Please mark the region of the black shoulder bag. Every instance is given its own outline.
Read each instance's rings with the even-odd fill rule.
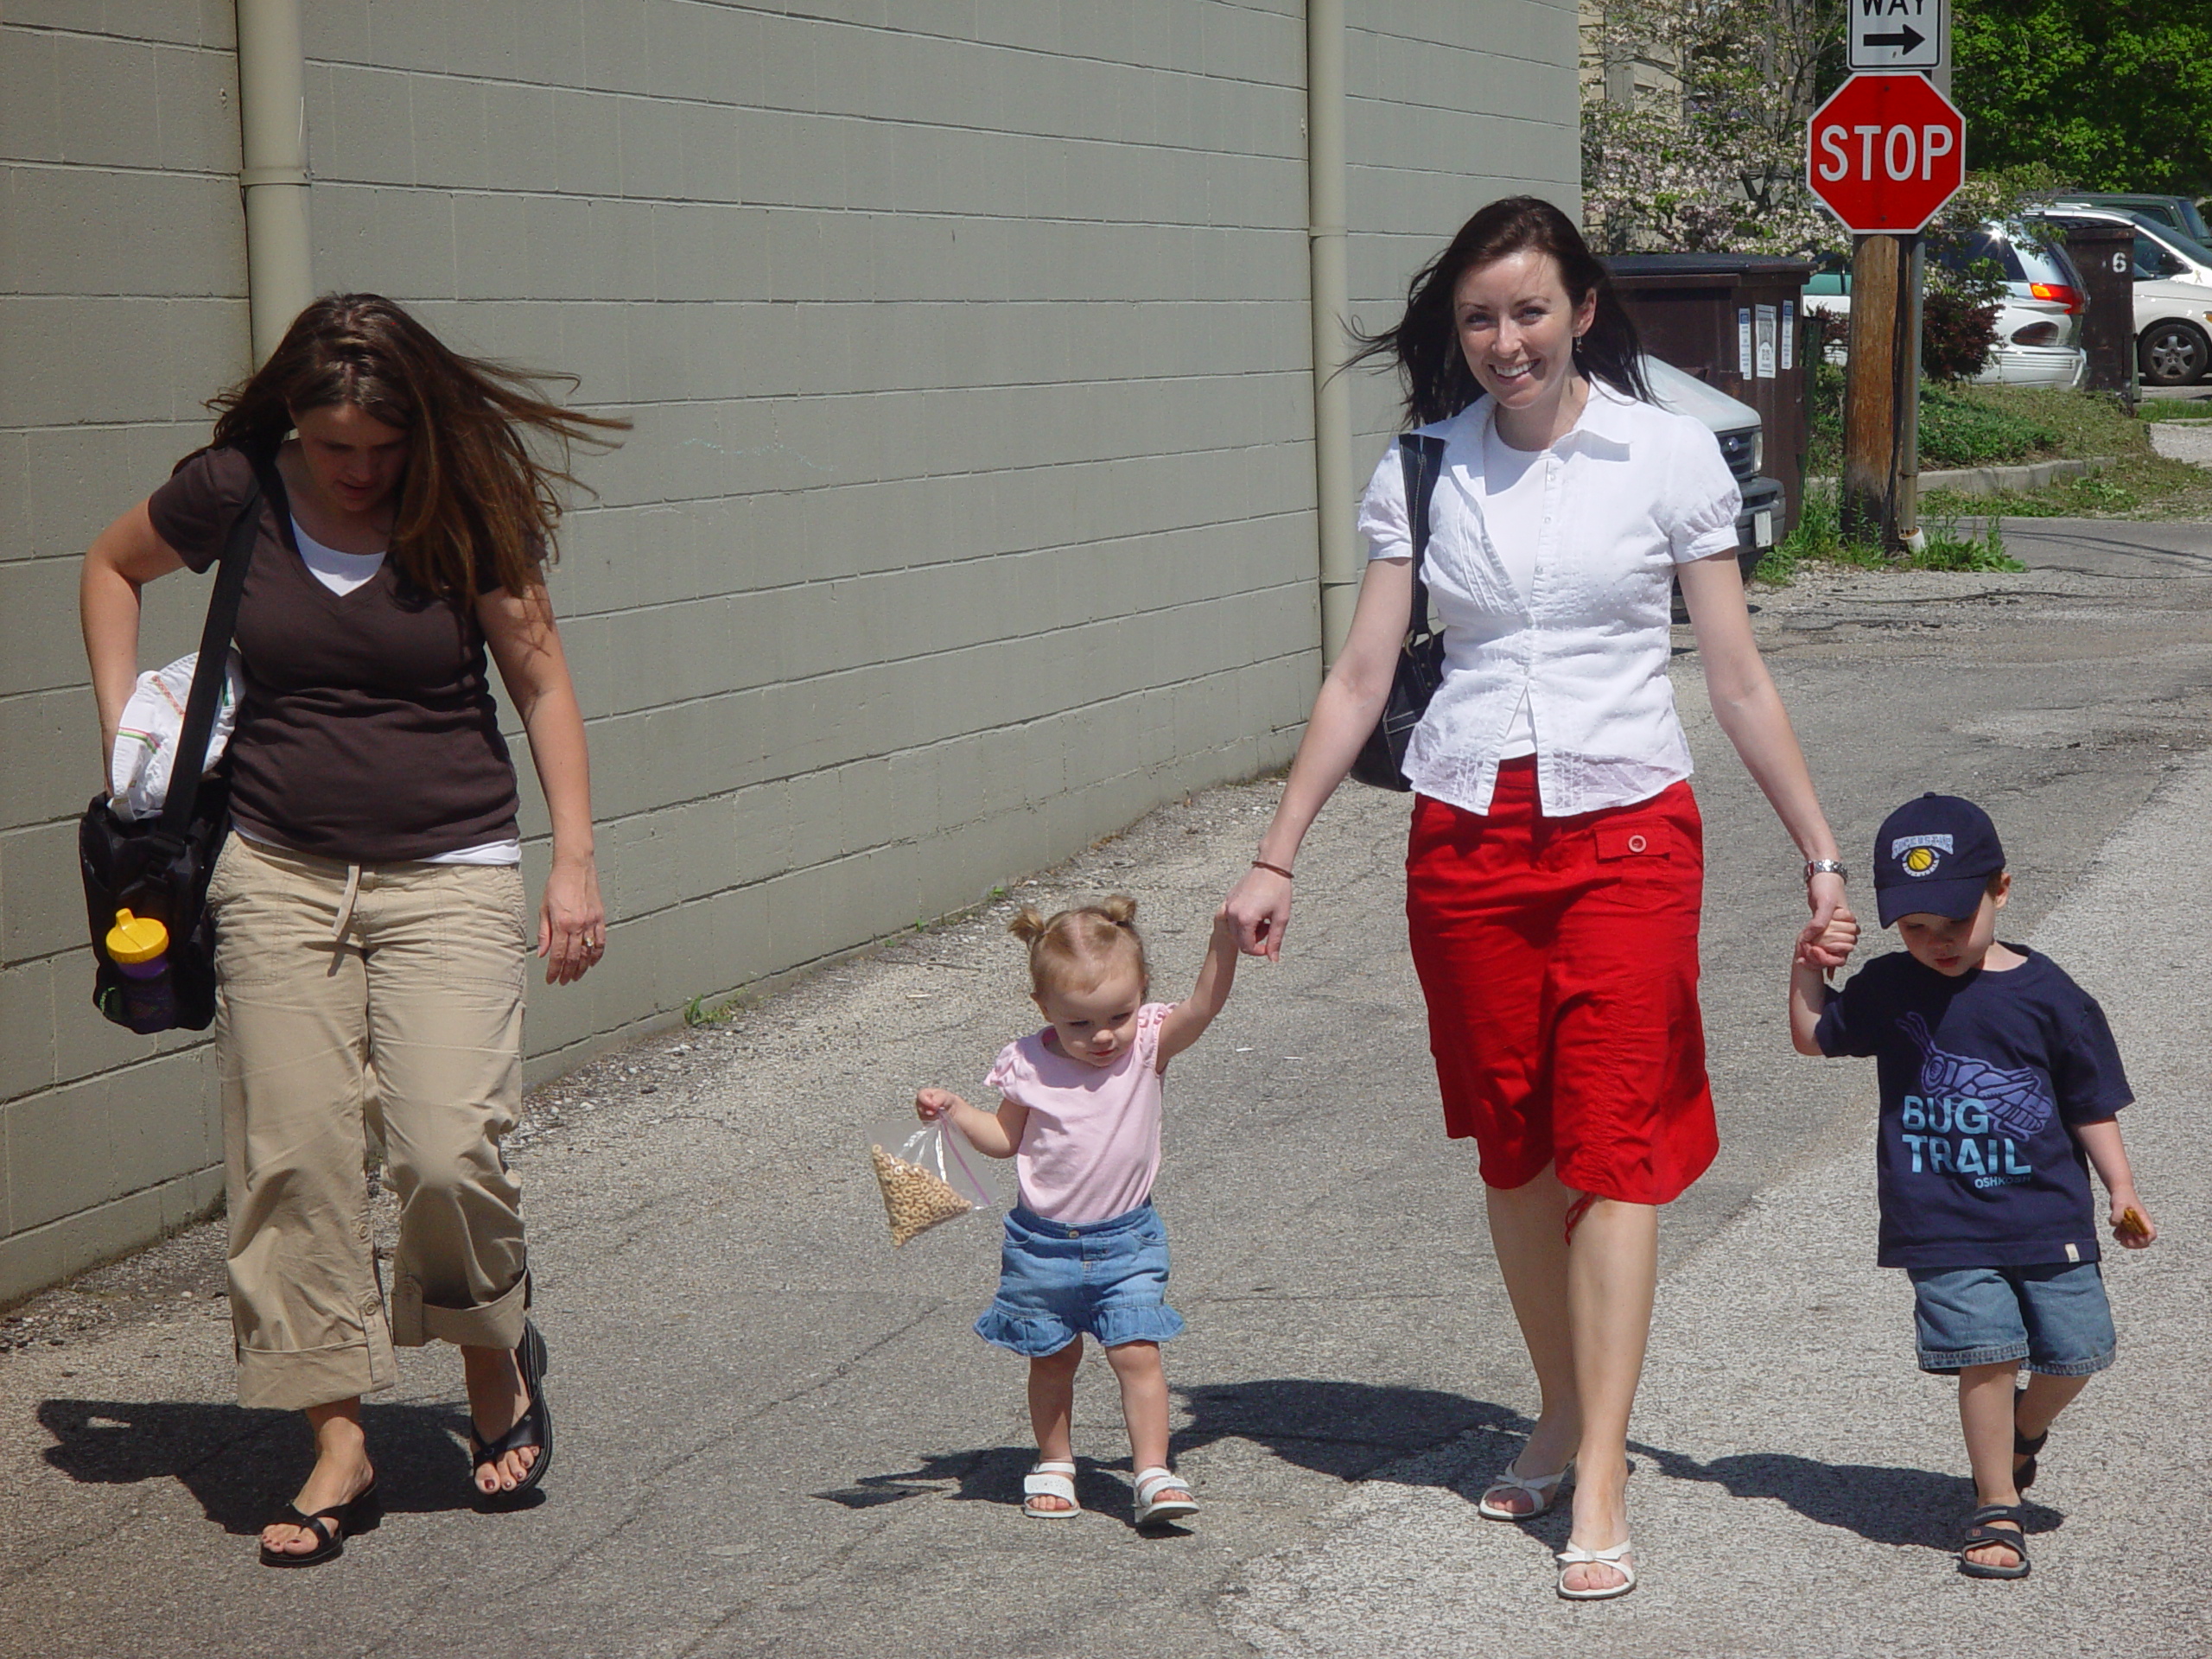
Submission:
[[[1432,627],[1423,568],[1430,532],[1431,504],[1442,465],[1446,441],[1438,436],[1409,432],[1400,436],[1399,446],[1413,550],[1412,601],[1408,627],[1383,712],[1351,767],[1350,776],[1363,784],[1402,792],[1411,788],[1402,766],[1407,746],[1443,677],[1443,637]]]
[[[206,912],[206,888],[229,826],[227,776],[202,777],[244,586],[256,538],[264,493],[257,464],[254,486],[229,533],[210,602],[163,808],[157,818],[127,823],[111,811],[105,791],[93,798],[79,823],[79,856],[96,973],[93,1001],[105,1019],[144,1035],[172,1028],[205,1029],[215,1017],[214,931]],[[168,934],[164,971],[133,976],[108,955],[106,938],[124,910],[162,922]]]

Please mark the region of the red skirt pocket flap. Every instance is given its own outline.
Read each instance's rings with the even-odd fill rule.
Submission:
[[[1594,830],[1597,855],[1602,860],[1616,860],[1642,857],[1669,857],[1672,849],[1672,831],[1664,823],[1643,822],[1597,826]]]

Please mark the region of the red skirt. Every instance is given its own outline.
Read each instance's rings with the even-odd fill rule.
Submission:
[[[1533,760],[1503,764],[1489,814],[1479,817],[1427,797],[1416,797],[1408,858],[1408,910],[1413,957],[1423,988],[1448,1135],[1477,1139],[1483,1180],[1493,1188],[1517,1188],[1553,1164],[1563,1185],[1587,1195],[1653,1205],[1673,1200],[1708,1167],[1719,1149],[1696,987],[1702,874],[1701,818],[1686,781],[1630,806],[1550,820],[1541,814]]]

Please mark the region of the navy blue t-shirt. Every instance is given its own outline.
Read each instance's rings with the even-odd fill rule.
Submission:
[[[2108,1120],[2133,1098],[2101,1007],[2047,957],[2011,945],[2027,960],[2012,969],[1943,976],[1901,950],[1872,961],[1827,1001],[1815,1037],[1826,1055],[1877,1056],[1881,1103],[1878,1132],[1879,1265],[1920,1269],[2098,1261],[2099,1239],[2085,1157],[2072,1127]]]

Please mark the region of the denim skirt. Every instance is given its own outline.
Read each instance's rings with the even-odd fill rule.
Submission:
[[[1101,1222],[1071,1224],[1046,1219],[1017,1205],[1005,1217],[1001,1281],[994,1303],[976,1323],[975,1332],[986,1341],[1033,1359],[1056,1352],[1087,1333],[1108,1348],[1137,1341],[1163,1342],[1182,1333],[1185,1321],[1164,1300],[1170,1270],[1165,1226],[1153,1205],[1147,1204]]]

